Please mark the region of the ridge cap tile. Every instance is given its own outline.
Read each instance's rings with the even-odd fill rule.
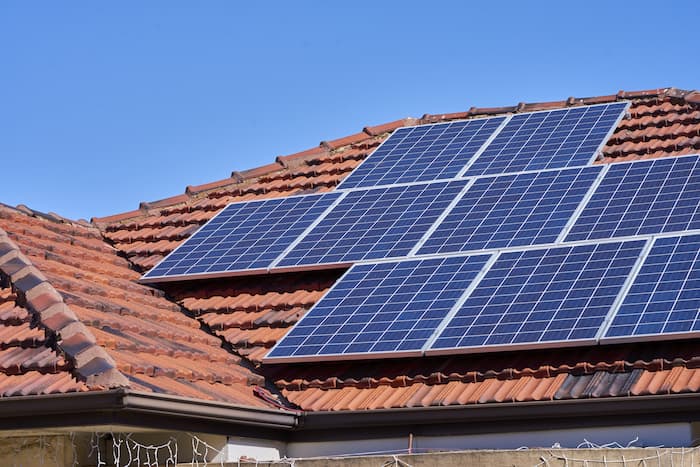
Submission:
[[[393,132],[395,130],[402,127],[414,125],[418,120],[418,119],[410,117],[405,118],[396,120],[382,124],[370,126],[365,126],[362,131],[371,136],[379,136],[385,133]]]
[[[284,170],[284,166],[276,161],[271,163],[257,167],[241,171],[236,171],[232,172],[232,176],[240,177],[243,181],[252,179],[266,175]]]
[[[203,192],[220,188],[230,185],[241,183],[239,182],[242,181],[235,177],[230,176],[230,177],[223,179],[215,181],[197,185],[188,185],[185,190],[186,194],[195,195]]]
[[[168,206],[178,205],[186,202],[190,199],[190,195],[187,192],[182,194],[173,196],[149,202],[144,201],[140,203],[139,208],[140,211],[147,210],[156,209]]]
[[[296,167],[306,161],[315,159],[330,154],[329,149],[320,145],[315,147],[295,153],[288,155],[277,156],[275,161],[284,167]]]
[[[0,263],[0,272],[9,276],[12,284],[24,297],[26,304],[39,320],[40,324],[52,334],[60,337],[60,328],[49,326],[41,315],[51,310],[51,318],[64,318],[49,320],[49,324],[59,325],[63,328],[73,322],[80,322],[76,314],[65,304],[61,295],[50,283],[42,273],[21,253],[21,249],[15,243],[10,240],[11,244],[19,254],[10,260],[20,258],[30,263],[23,268],[18,270],[12,274],[8,274],[7,261]],[[128,382],[124,376],[111,373],[107,376],[103,376],[88,368],[82,366],[87,363],[81,355],[90,350],[95,358],[101,358],[106,361],[111,360],[105,349],[96,344],[91,344],[76,354],[72,354],[61,347],[60,341],[55,345],[76,363],[74,371],[90,385],[89,380],[99,380],[101,386],[111,387],[128,386]],[[94,341],[94,337],[85,327],[85,337]],[[6,233],[2,228],[0,233]]]
[[[354,134],[328,141],[322,141],[319,146],[325,147],[332,151],[340,148],[346,146],[359,143],[365,140],[372,138],[373,136],[363,130],[363,131]]]
[[[143,210],[139,209],[129,211],[108,216],[100,217],[92,217],[91,222],[99,226],[109,224],[120,222],[142,216],[146,214]]]

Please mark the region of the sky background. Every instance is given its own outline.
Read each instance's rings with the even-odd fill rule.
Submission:
[[[104,216],[138,208],[139,201],[151,201],[183,193],[186,186],[227,178],[233,170],[243,170],[272,162],[276,156],[294,153],[360,131],[363,127],[423,114],[463,111],[472,106],[492,106],[590,96],[671,86],[684,89],[700,89],[700,38],[694,25],[700,18],[700,4],[695,1],[666,3],[590,1],[570,2],[374,2],[234,2],[230,1],[68,2],[0,1],[0,203],[19,205],[76,219]]]

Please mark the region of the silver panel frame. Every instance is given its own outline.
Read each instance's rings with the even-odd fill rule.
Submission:
[[[589,159],[588,165],[593,165],[597,161],[599,156],[602,152],[602,150],[610,139],[619,126],[622,120],[628,116],[631,105],[631,101],[627,100],[620,100],[615,103],[626,102],[626,105],[620,115],[606,135],[590,160]],[[596,104],[599,105],[609,105],[614,103],[609,103],[607,104]]]
[[[594,181],[586,194],[582,199],[577,208],[571,216],[555,241],[556,244],[563,243],[565,239],[587,205],[602,182],[609,169],[609,165],[606,165],[601,168],[600,172]],[[591,167],[595,167],[593,164]]]

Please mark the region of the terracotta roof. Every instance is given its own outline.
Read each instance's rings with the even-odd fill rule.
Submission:
[[[533,401],[694,392],[700,388],[700,341],[687,341],[586,348],[575,348],[485,355],[457,356],[451,358],[365,362],[360,365],[346,362],[322,365],[285,365],[266,369],[268,377],[274,380],[287,398],[305,410],[358,410],[406,407],[420,407],[524,401]]]
[[[259,364],[265,353],[323,294],[344,271],[328,271],[267,276],[263,278],[234,278],[163,285],[162,291],[136,284],[136,279],[227,204],[235,201],[331,190],[395,129],[407,125],[631,99],[632,107],[603,149],[602,163],[700,152],[700,93],[669,88],[585,98],[493,108],[475,108],[451,114],[429,115],[366,127],[354,135],[324,142],[306,151],[276,158],[274,164],[235,173],[219,181],[186,188],[183,194],[153,202],[144,202],[134,211],[92,220],[99,229],[68,223],[54,215],[42,216],[25,209],[24,213],[7,209],[0,210],[0,228],[6,229],[22,251],[37,266],[92,335],[96,346],[108,353],[133,389],[260,405],[264,402],[252,394],[255,389],[274,399],[274,395],[261,388],[266,383],[290,404],[311,411],[362,410],[384,408],[626,396],[696,392],[699,385],[700,340],[449,357],[279,366]],[[68,357],[64,374],[77,375],[73,361]],[[52,349],[63,356],[59,340]]]
[[[5,281],[0,308],[0,340],[0,370],[12,377],[0,379],[0,390],[10,395],[10,388],[25,387],[22,379],[38,381],[31,388],[32,393],[101,390],[116,387],[255,406],[270,406],[254,394],[264,383],[264,379],[242,363],[242,359],[225,349],[220,339],[202,330],[199,322],[165,297],[162,291],[135,283],[140,276],[116,249],[106,243],[96,228],[43,217],[39,213],[0,207],[0,270]]]
[[[0,397],[85,391],[89,390],[87,386],[73,377],[71,364],[62,357],[50,344],[44,331],[33,323],[31,313],[22,305],[23,297],[11,289],[7,275],[0,286]],[[0,233],[0,243],[3,237]],[[0,259],[5,258],[4,254]]]

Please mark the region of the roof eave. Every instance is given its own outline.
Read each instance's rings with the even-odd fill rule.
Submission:
[[[112,390],[43,395],[9,397],[0,399],[0,423],[4,429],[46,429],[66,427],[85,427],[107,425],[132,426],[139,429],[143,428],[225,434],[244,433],[251,436],[272,437],[280,431],[290,431],[298,426],[299,412],[253,407],[160,394],[136,392],[121,388]]]
[[[339,439],[346,437],[371,437],[426,430],[434,434],[456,432],[463,434],[473,433],[506,432],[661,423],[700,421],[700,393],[637,396],[470,405],[331,412],[301,412],[252,407],[159,394],[136,392],[121,388],[112,390],[37,396],[20,396],[0,399],[0,422],[4,429],[48,429],[112,425],[139,428],[212,433],[229,435],[233,434],[274,439],[287,438]]]

